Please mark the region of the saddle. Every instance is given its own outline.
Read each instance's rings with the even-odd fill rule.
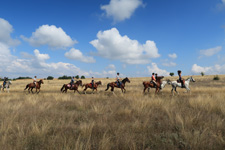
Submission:
[[[178,78],[177,83],[181,83],[179,79]],[[181,80],[183,81],[184,84],[185,82],[185,80]]]
[[[70,88],[71,88],[71,86],[70,84],[67,84],[67,87]],[[72,85],[73,88],[75,86],[73,85]]]

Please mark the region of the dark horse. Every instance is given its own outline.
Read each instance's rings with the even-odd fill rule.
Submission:
[[[156,89],[155,93],[158,93],[161,87],[161,90],[165,85],[167,82],[168,81],[163,81],[163,83],[161,83],[161,79],[165,77],[163,76],[158,76],[156,80],[156,87],[155,84],[153,82],[149,81],[144,81],[143,84],[144,88],[143,93],[145,93],[145,91],[148,87],[148,91],[149,93],[149,89],[152,88],[156,88]]]
[[[36,85],[35,87],[34,83],[27,84],[25,89],[24,89],[25,91],[28,87],[28,91],[30,94],[30,88],[32,93],[34,92],[32,91],[34,87],[35,88],[36,88],[36,93],[39,93],[40,92],[41,84],[45,84],[44,83],[42,79],[40,80],[37,82],[36,81]],[[40,91],[37,92],[38,89]]]
[[[94,88],[93,88],[91,83],[85,84],[81,87],[83,88],[85,85],[85,89],[83,91],[86,95],[86,91],[88,88],[92,89],[92,93],[93,93],[95,89],[97,93],[97,87],[100,85],[102,85],[101,81],[97,81],[99,82],[96,82]]]
[[[122,85],[121,83],[119,87],[117,83],[118,82],[112,82],[107,84],[107,89],[105,90],[106,92],[109,88],[110,86],[111,88],[112,93],[114,91],[114,87],[118,88],[122,88],[121,89],[124,94],[126,90],[125,87],[125,83],[128,82],[130,83],[130,81],[126,76],[126,78],[122,80]]]
[[[78,90],[79,85],[82,86],[82,81],[80,80],[76,82],[77,83],[72,84],[72,89],[70,83],[66,84],[63,85],[61,89],[62,94],[63,92],[67,93],[68,88],[70,90],[74,90],[74,94],[76,90],[80,95],[80,92]]]

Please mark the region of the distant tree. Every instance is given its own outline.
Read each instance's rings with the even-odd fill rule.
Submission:
[[[33,79],[30,77],[20,77],[16,78],[16,80],[19,79]]]
[[[53,76],[49,76],[48,75],[47,80],[53,80],[55,78]]]
[[[213,80],[220,80],[219,76],[217,75],[215,76],[214,76]]]
[[[64,75],[64,76],[57,78],[61,80],[62,79],[71,79],[71,76],[68,76]]]
[[[168,75],[173,76],[174,76],[174,73],[172,72]]]
[[[109,79],[109,77],[106,77],[106,79]]]
[[[79,79],[79,75],[76,75],[75,78],[78,79]]]
[[[82,74],[81,79],[85,79],[85,75],[84,77]]]
[[[203,72],[199,73],[203,76],[206,74]]]

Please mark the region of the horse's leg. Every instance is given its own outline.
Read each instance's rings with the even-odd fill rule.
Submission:
[[[82,94],[77,90],[79,89],[75,90],[80,94]]]

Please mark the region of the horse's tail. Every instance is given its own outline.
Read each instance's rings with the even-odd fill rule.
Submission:
[[[107,91],[109,89],[110,83],[107,84],[107,89],[104,91]]]
[[[63,92],[64,87],[65,89],[65,84],[64,84],[61,89],[61,92]]]
[[[27,84],[24,90],[26,90],[29,86],[29,84]]]

